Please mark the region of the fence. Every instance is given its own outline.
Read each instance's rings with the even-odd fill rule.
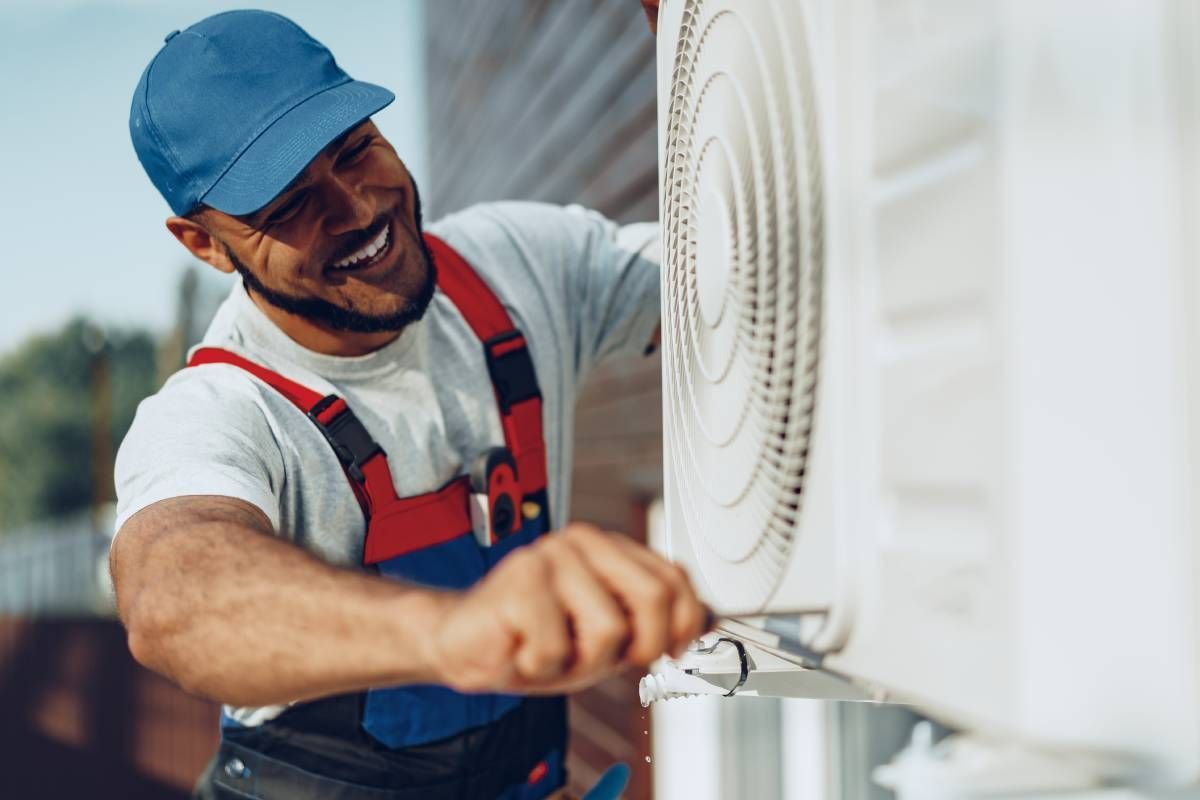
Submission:
[[[89,518],[80,518],[40,526],[28,530],[0,535],[0,614],[50,616],[112,616],[114,609],[107,565],[109,537],[95,531]]]
[[[107,568],[109,537],[96,531],[110,527],[103,515],[96,525],[89,516],[66,519],[0,535],[0,709],[0,762],[5,768],[0,797],[127,797],[142,800],[182,800],[216,744],[217,710],[214,704],[192,696],[134,662],[126,645],[124,630],[116,620]]]

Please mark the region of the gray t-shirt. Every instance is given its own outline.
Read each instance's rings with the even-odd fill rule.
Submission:
[[[425,227],[457,250],[493,289],[527,340],[542,394],[551,523],[556,528],[567,520],[574,406],[579,386],[597,363],[610,355],[641,353],[659,319],[657,223],[620,226],[591,210],[525,202],[477,204]],[[117,530],[136,511],[167,497],[213,494],[240,498],[262,509],[280,535],[338,565],[360,565],[365,528],[362,512],[332,449],[304,414],[275,390],[236,366],[218,364],[184,369],[171,376],[156,394],[143,400],[116,458]],[[230,349],[318,392],[341,394],[386,453],[399,497],[431,492],[464,472],[477,453],[505,442],[480,343],[449,299],[438,291],[423,319],[380,350],[356,358],[313,353],[290,339],[251,301],[239,280],[219,309],[200,345]],[[261,716],[244,709],[233,715],[248,723]]]

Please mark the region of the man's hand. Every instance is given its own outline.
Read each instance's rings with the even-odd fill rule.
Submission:
[[[659,0],[642,0],[642,5],[646,14],[652,32],[656,33],[659,3]]]
[[[594,683],[625,665],[645,666],[665,653],[680,654],[689,642],[703,634],[711,621],[710,613],[698,599],[684,570],[620,534],[605,533],[590,525],[572,524],[562,531],[549,534],[505,557],[481,582],[464,594],[441,594],[439,611],[433,615],[424,657],[437,682],[462,691],[491,691],[549,694],[577,690]]]

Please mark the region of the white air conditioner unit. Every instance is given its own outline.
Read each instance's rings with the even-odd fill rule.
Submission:
[[[1015,0],[663,0],[659,25],[659,136],[663,271],[666,550],[686,566],[714,608],[744,617],[766,642],[955,725],[1028,744],[1127,755],[1126,776],[1172,783],[1200,775],[1200,516],[1200,9],[1192,2]]]

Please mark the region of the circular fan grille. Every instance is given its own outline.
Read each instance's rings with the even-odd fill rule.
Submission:
[[[801,511],[817,378],[823,248],[820,158],[806,32],[799,3],[788,0],[685,0],[669,88],[663,178],[665,411],[666,443],[674,494],[670,512],[691,536],[705,577],[724,603],[740,609],[759,609],[775,591],[786,566]]]

